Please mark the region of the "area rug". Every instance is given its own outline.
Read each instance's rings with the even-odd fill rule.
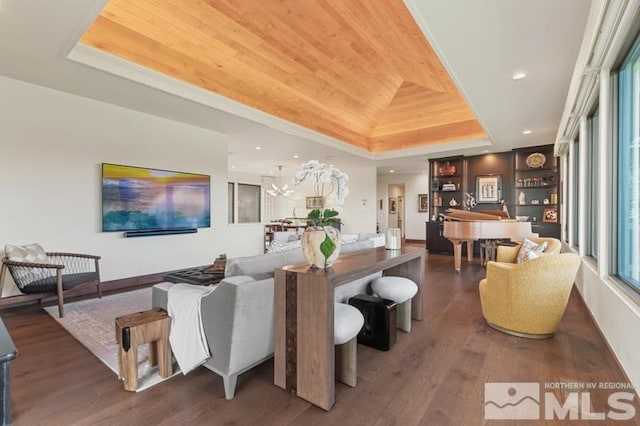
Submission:
[[[115,318],[124,315],[151,309],[151,288],[142,289],[106,296],[101,299],[96,298],[70,303],[64,303],[64,318],[59,318],[57,305],[44,308],[47,313],[60,324],[77,340],[106,365],[118,376],[118,349],[115,334]],[[151,367],[148,363],[148,345],[143,345],[138,348],[138,392],[146,389],[167,379],[160,377],[157,366]],[[174,376],[180,372],[177,363],[173,362]]]

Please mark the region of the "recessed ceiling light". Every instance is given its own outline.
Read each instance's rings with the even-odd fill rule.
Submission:
[[[299,157],[299,155],[295,154],[297,155],[293,155],[294,160],[295,159],[298,159]]]
[[[392,169],[388,171],[391,173],[394,173],[396,171]]]
[[[524,72],[516,72],[518,73],[514,73],[512,77],[513,80],[516,81],[524,79],[528,75]]]
[[[231,165],[231,169],[234,169],[236,166],[235,165]]]
[[[255,148],[256,150],[260,150],[263,148],[260,146],[256,146]]]
[[[527,130],[523,130],[522,133],[522,134],[527,135],[532,133],[533,132],[529,129],[525,129]]]

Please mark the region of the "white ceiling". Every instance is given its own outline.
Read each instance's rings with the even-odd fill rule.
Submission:
[[[491,141],[469,141],[433,147],[374,155],[359,151],[319,134],[264,116],[256,123],[234,115],[239,105],[216,108],[171,94],[70,60],[67,55],[106,0],[0,0],[0,74],[226,133],[231,134],[229,165],[240,171],[267,173],[280,163],[293,168],[302,161],[332,156],[336,163],[376,161],[379,174],[387,174],[392,167],[398,173],[418,173],[424,170],[427,158],[464,152],[468,155],[510,150],[515,147],[554,143],[591,1],[585,0],[437,0],[405,0],[407,6],[441,58],[489,136]],[[528,78],[516,82],[510,78],[517,71],[527,71]],[[525,128],[533,130],[529,136],[521,134]],[[299,137],[318,142],[301,143]],[[264,146],[261,151],[254,150],[256,145]],[[292,157],[294,153],[300,155],[299,160]]]

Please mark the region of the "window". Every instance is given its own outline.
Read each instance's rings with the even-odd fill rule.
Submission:
[[[595,111],[587,118],[587,162],[588,166],[587,177],[587,191],[585,195],[587,198],[586,224],[587,228],[585,246],[586,254],[597,260],[598,240],[597,227],[598,215],[598,175],[599,159],[598,155],[599,129],[599,109],[596,107]]]
[[[617,205],[617,276],[640,292],[640,142],[640,43],[637,39],[620,68],[618,83],[618,97],[619,101],[618,114],[618,150],[617,154],[618,176]]]
[[[238,223],[256,223],[261,222],[261,186],[259,185],[243,184],[239,183],[237,184],[238,202]]]
[[[235,190],[234,183],[232,182],[228,182],[228,223],[235,223],[234,217],[235,218],[234,212],[235,210]]]
[[[572,215],[572,239],[571,244],[575,247],[579,247],[580,242],[579,239],[579,204],[580,200],[579,193],[579,159],[580,157],[579,140],[577,139],[572,142],[571,152],[573,168],[569,181],[571,185],[571,200],[573,208]]]

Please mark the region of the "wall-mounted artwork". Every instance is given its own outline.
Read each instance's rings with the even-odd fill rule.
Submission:
[[[543,222],[552,223],[557,223],[558,221],[557,209],[555,208],[545,208],[543,212]]]
[[[210,226],[210,177],[206,175],[102,163],[102,223],[103,231],[120,231],[188,228],[201,228]]]
[[[389,214],[397,214],[397,199],[394,197],[390,197],[389,200]]]
[[[429,195],[427,194],[419,194],[418,197],[418,211],[421,212],[428,212],[429,204]]]
[[[499,203],[501,198],[502,190],[502,175],[484,175],[476,177],[476,197],[477,203]]]
[[[306,197],[306,207],[308,210],[321,209],[323,206],[323,197],[319,196],[315,196],[311,197]]]

